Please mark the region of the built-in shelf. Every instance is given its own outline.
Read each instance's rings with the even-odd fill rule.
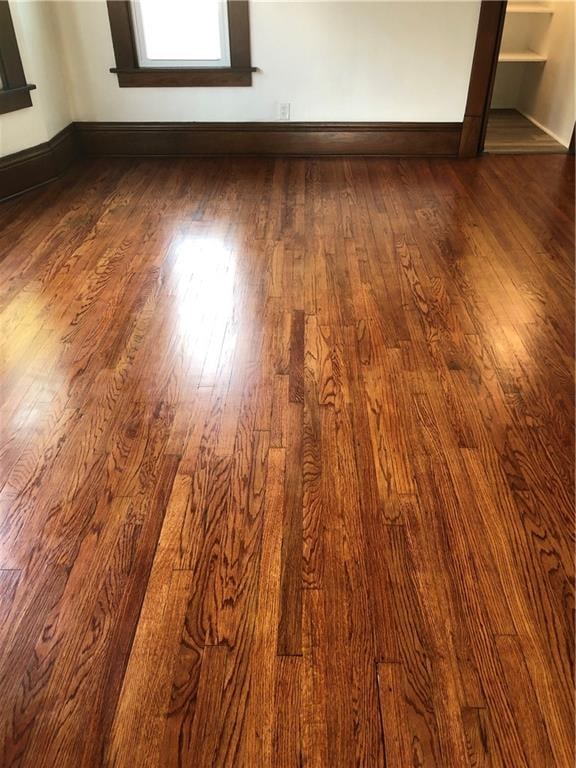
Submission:
[[[498,59],[499,62],[547,62],[547,56],[529,50],[527,51],[511,52],[500,52]]]
[[[522,13],[547,14],[551,15],[553,13],[553,9],[545,3],[535,2],[520,2],[516,3],[508,3],[506,13]]]

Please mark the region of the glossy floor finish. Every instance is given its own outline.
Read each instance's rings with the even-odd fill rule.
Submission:
[[[573,554],[573,159],[534,156],[452,161],[353,159],[99,161],[0,209],[3,357],[0,552],[2,767],[95,768],[102,766],[366,767],[572,766]]]

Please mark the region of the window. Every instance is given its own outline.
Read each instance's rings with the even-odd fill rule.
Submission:
[[[230,66],[227,3],[220,0],[170,0],[160,3],[156,0],[138,0],[133,6],[138,57],[141,67],[225,67]]]
[[[9,6],[7,0],[0,0],[0,114],[6,113],[32,106],[30,91],[34,89],[35,85],[27,84],[21,60]]]
[[[116,64],[111,71],[117,74],[120,87],[223,86],[251,86],[253,68],[251,64],[248,7],[248,0],[135,0],[128,2],[121,0],[108,0],[108,7]]]

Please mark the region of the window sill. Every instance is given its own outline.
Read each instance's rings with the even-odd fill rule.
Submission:
[[[109,70],[118,76],[119,87],[247,87],[252,85],[252,73],[257,69],[253,67],[203,68],[142,68],[133,69],[113,68]]]
[[[4,114],[26,108],[32,106],[32,100],[29,92],[37,87],[31,83],[20,87],[0,89],[0,114]]]

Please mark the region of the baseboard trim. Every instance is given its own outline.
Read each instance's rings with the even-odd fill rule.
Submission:
[[[9,198],[50,182],[62,176],[71,165],[78,159],[79,153],[76,127],[71,123],[52,138],[46,142],[7,156],[0,159],[0,201]]]
[[[143,123],[98,123],[76,122],[68,126],[47,142],[0,159],[0,200],[4,200],[57,179],[81,156],[167,157],[174,156],[373,156],[396,157],[457,157],[462,129],[461,123]]]
[[[336,155],[446,157],[457,157],[461,127],[461,123],[268,123],[261,122],[243,123],[90,123],[75,123],[82,151],[89,155],[124,156],[245,155],[264,156],[299,156]]]

